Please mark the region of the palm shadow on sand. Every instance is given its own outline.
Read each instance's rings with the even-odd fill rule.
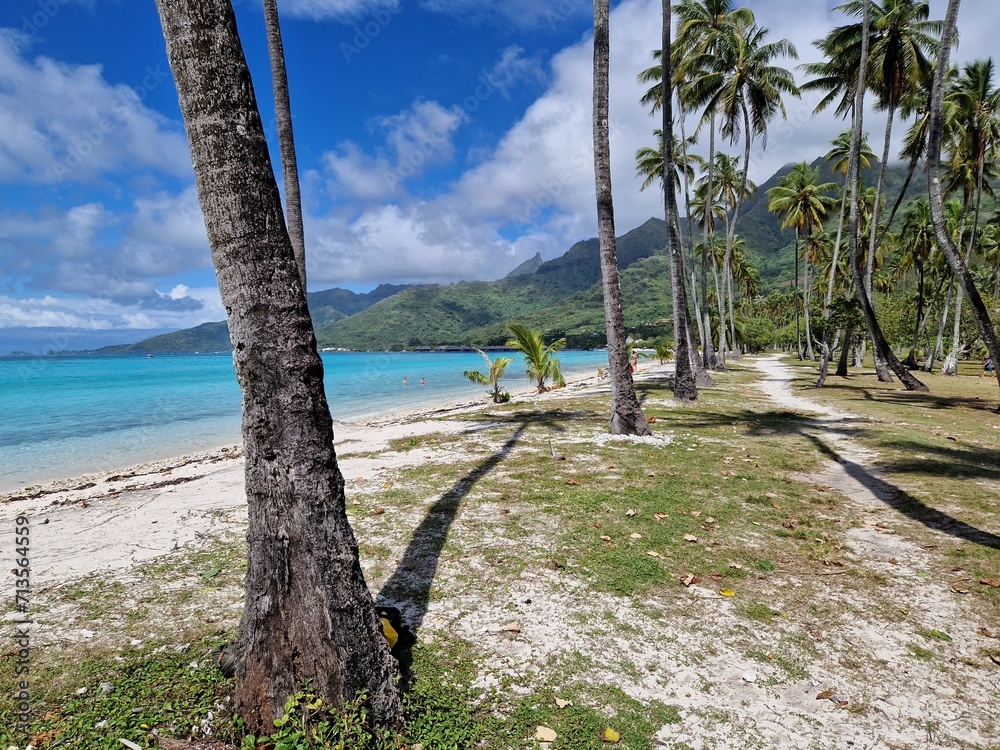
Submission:
[[[500,449],[453,484],[429,509],[416,530],[397,567],[378,594],[377,605],[396,605],[402,612],[404,621],[413,634],[407,643],[402,644],[397,655],[404,675],[408,674],[412,659],[411,648],[427,611],[431,589],[450,527],[457,515],[463,501],[478,481],[495,469],[510,455],[529,425],[523,422]]]

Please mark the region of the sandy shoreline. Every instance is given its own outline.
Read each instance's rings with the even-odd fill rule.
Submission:
[[[32,577],[35,585],[51,585],[104,570],[120,569],[158,557],[195,541],[210,529],[245,522],[246,508],[242,446],[232,444],[207,451],[30,486],[0,495],[0,559],[12,559],[15,518],[27,515],[32,527]],[[474,430],[478,424],[461,418],[492,407],[485,395],[482,399],[458,401],[363,421],[334,423],[338,462],[350,492],[380,482],[383,474],[433,458],[436,450],[396,452],[390,448],[393,440],[432,433],[459,434]],[[569,379],[566,388],[539,395],[529,388],[512,393],[512,403],[524,404],[608,388],[610,381],[582,375]],[[663,376],[673,365],[643,364],[636,379]],[[10,586],[11,571],[3,571],[0,586]]]

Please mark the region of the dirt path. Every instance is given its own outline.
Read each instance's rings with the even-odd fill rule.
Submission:
[[[685,712],[683,724],[665,727],[659,736],[663,747],[722,748],[855,748],[899,750],[906,748],[993,748],[1000,737],[993,706],[1000,704],[1000,674],[980,653],[989,644],[979,630],[987,624],[951,588],[951,582],[934,574],[929,551],[908,536],[908,520],[893,507],[898,490],[880,478],[872,465],[876,456],[851,435],[860,418],[830,409],[792,392],[790,371],[775,357],[756,360],[753,365],[765,376],[760,388],[781,408],[818,415],[804,420],[802,431],[828,458],[821,472],[795,479],[843,494],[863,523],[846,533],[851,549],[845,551],[851,563],[879,576],[883,610],[862,585],[856,591],[845,576],[830,578],[811,596],[831,602],[846,616],[817,627],[815,646],[823,656],[808,663],[809,680],[774,687],[741,704],[735,725],[727,729],[706,723],[706,709]],[[916,651],[913,644],[926,643],[919,631],[945,633],[950,639],[932,649],[946,652],[943,660]],[[815,694],[832,689],[856,710],[837,708],[830,700],[815,700]],[[815,581],[790,581],[787,586],[818,586]],[[719,703],[732,705],[733,701],[721,696]],[[942,546],[949,540],[941,533]]]

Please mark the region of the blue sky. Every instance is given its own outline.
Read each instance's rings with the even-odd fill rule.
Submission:
[[[461,280],[497,278],[537,252],[551,259],[596,232],[591,141],[591,3],[580,0],[280,0],[305,213],[311,290],[340,286],[363,291],[381,283],[450,283]],[[194,187],[187,147],[153,0],[5,0],[0,7],[0,354],[12,348],[35,351],[125,340],[223,318]],[[636,76],[659,45],[659,0],[623,0],[612,4],[612,154],[618,230],[624,232],[663,210],[658,191],[639,192],[632,159],[637,148],[652,144],[653,121],[638,103]],[[785,162],[815,158],[845,125],[831,116],[812,118],[809,100],[789,102],[789,121],[774,124],[767,151],[755,157],[751,176],[761,182]],[[796,43],[802,60],[815,58],[809,43],[841,21],[824,1],[749,0],[760,24]],[[239,0],[236,12],[265,124],[274,124],[270,74],[259,0]],[[963,37],[957,60],[989,54],[1000,11],[992,0],[965,0],[960,21]],[[866,124],[879,143],[883,120],[874,114]],[[943,17],[945,0],[931,0],[932,16]]]

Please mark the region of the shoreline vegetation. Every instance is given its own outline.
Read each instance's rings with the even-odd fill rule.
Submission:
[[[506,405],[478,399],[336,427],[337,452],[366,579],[380,604],[398,607],[418,640],[400,656],[409,674],[404,741],[411,747],[532,747],[539,726],[557,733],[553,748],[600,748],[606,727],[621,734],[620,748],[709,747],[719,737],[740,737],[744,747],[782,750],[855,744],[993,750],[997,727],[993,679],[1000,655],[1000,525],[994,456],[1000,451],[1000,417],[990,410],[993,390],[972,362],[960,378],[932,376],[933,396],[876,383],[869,369],[813,389],[811,367],[790,357],[763,356],[734,362],[694,407],[671,398],[670,367],[643,360],[635,382],[654,434],[644,438],[611,437],[605,425],[609,382],[589,376],[542,394],[520,389]],[[208,453],[40,487],[22,499],[0,496],[0,532],[6,539],[18,514],[30,518],[32,539],[32,725],[34,747],[113,748],[122,737],[142,747],[173,747],[168,738],[219,742],[196,747],[234,748],[241,742],[231,703],[232,686],[212,664],[211,651],[232,638],[243,607],[247,523],[240,447],[228,446]],[[0,661],[0,714],[10,716],[14,660]],[[2,726],[0,744],[24,747],[25,738]]]

